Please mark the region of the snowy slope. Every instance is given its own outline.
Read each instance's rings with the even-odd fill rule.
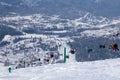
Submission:
[[[107,60],[91,62],[83,62],[77,63],[57,64],[49,65],[38,67],[33,67],[24,69],[20,69],[14,70],[13,71],[10,75],[4,67],[3,71],[5,72],[1,72],[0,75],[0,80],[120,80],[120,75],[119,77],[120,71],[120,62],[119,64],[120,59],[110,59],[112,60]]]

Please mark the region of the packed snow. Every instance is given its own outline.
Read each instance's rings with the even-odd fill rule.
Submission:
[[[36,67],[33,67],[18,69],[13,70],[12,73],[8,73],[7,68],[2,68],[1,66],[0,71],[1,71],[0,76],[0,80],[120,80],[120,75],[119,77],[120,71],[120,63],[120,59],[111,59],[109,60],[105,60],[89,62],[79,62],[63,63],[53,64]]]

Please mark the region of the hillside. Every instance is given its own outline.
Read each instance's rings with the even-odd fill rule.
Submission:
[[[105,60],[90,62],[78,62],[80,63],[74,62],[76,63],[58,64],[48,65],[37,67],[24,68],[22,69],[13,70],[11,74],[7,72],[7,69],[6,68],[2,69],[2,72],[0,74],[0,79],[3,80],[84,80],[82,79],[87,80],[119,80],[120,78],[119,73],[120,75],[120,69],[119,71],[120,66],[120,62],[119,64],[120,59],[111,59],[109,60]]]
[[[69,57],[71,49],[75,49],[76,55],[75,53],[75,58],[78,62],[91,61],[108,59],[115,58],[119,58],[120,56],[120,42],[119,44],[120,38],[120,20],[119,13],[120,13],[119,9],[120,5],[119,6],[120,1],[118,0],[114,1],[114,0],[81,0],[67,0],[63,1],[59,0],[14,0],[11,1],[7,0],[1,0],[0,3],[0,57],[0,63],[1,63],[7,66],[14,65],[15,65],[21,61],[26,61],[30,59],[33,62],[37,62],[39,59],[44,60],[44,56],[49,53],[53,53],[63,55],[64,51],[63,49],[66,48],[67,50],[67,56]],[[117,44],[117,50],[113,50],[111,47],[111,44]],[[100,48],[101,45],[104,45],[104,48]]]

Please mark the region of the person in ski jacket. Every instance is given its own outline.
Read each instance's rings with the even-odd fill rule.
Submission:
[[[45,62],[49,62],[49,59],[45,58],[44,60]]]
[[[53,58],[54,56],[54,54],[52,53],[50,53],[50,58]]]

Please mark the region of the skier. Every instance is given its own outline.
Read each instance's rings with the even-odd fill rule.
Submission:
[[[45,62],[49,63],[49,59],[45,58],[44,61]]]
[[[50,53],[50,58],[53,58],[54,56],[54,54],[52,53]]]
[[[49,61],[52,65],[55,61],[55,53],[50,53],[50,61]]]

